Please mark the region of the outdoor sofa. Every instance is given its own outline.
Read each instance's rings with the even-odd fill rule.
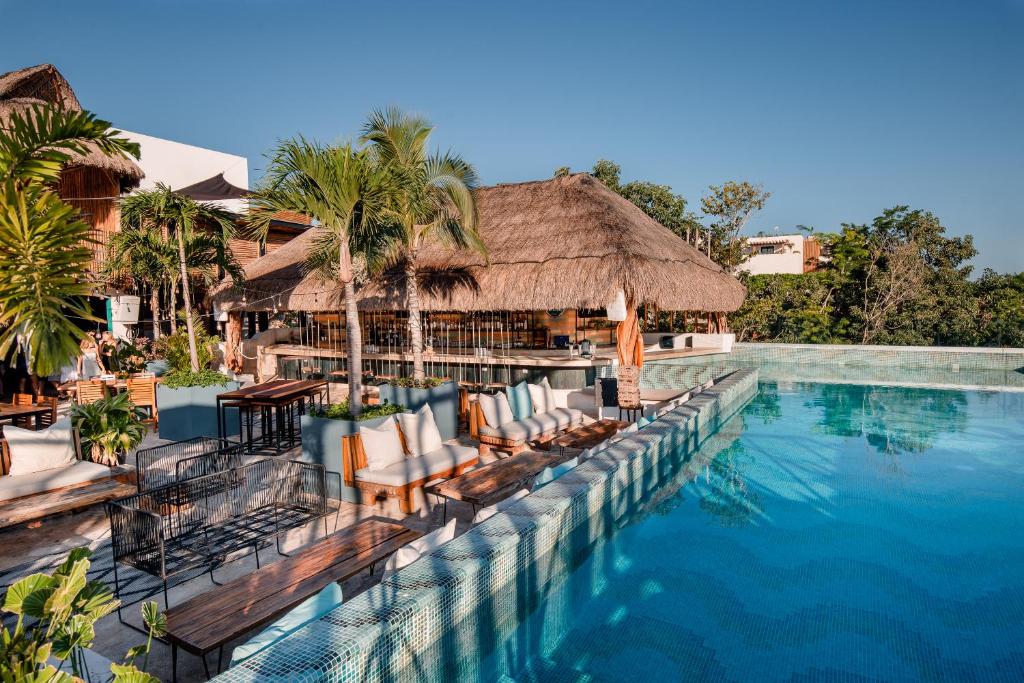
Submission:
[[[479,441],[479,452],[485,456],[491,449],[504,450],[514,455],[527,450],[530,442],[546,443],[563,431],[583,424],[584,414],[581,410],[558,405],[553,391],[545,378],[537,384],[522,383],[507,388],[506,392],[493,395],[478,394],[470,409],[470,435]]]

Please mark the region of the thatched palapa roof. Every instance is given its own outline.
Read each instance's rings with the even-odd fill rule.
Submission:
[[[69,83],[52,64],[43,64],[6,73],[0,75],[0,127],[5,126],[15,112],[24,114],[36,106],[49,104],[75,111],[81,111],[82,107]],[[68,166],[97,168],[111,172],[118,178],[123,189],[129,189],[138,185],[144,174],[141,168],[128,158],[108,155],[90,143],[86,155],[74,155]]]
[[[653,304],[664,310],[734,311],[744,300],[745,288],[714,262],[587,173],[548,180],[486,187],[475,191],[481,236],[488,249],[488,257],[466,250],[454,252],[437,243],[424,247],[419,256],[422,310],[523,310],[604,308],[619,289],[635,304]],[[244,286],[235,289],[227,282],[214,293],[215,300],[221,309],[335,311],[343,308],[341,288],[305,271],[304,260],[321,229],[314,228],[273,252],[246,265]],[[398,269],[373,280],[358,290],[361,310],[398,310],[406,308],[404,285]]]

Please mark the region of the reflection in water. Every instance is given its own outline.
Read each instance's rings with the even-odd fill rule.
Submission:
[[[822,385],[813,385],[816,396],[805,404],[808,408],[820,409],[821,416],[815,427],[816,431],[827,435],[862,438],[881,455],[896,456],[907,453],[921,453],[931,448],[941,434],[963,432],[967,427],[967,397],[963,391],[938,391],[920,388],[885,386]]]

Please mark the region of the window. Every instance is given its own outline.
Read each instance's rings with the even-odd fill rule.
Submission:
[[[774,254],[775,252],[775,247],[772,245],[764,245],[759,247],[759,254],[765,255]]]

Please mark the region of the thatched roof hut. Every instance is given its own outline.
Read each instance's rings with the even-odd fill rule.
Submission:
[[[634,304],[652,304],[661,309],[727,312],[739,308],[745,296],[745,288],[714,262],[589,174],[577,174],[548,180],[486,187],[476,191],[480,234],[489,251],[487,257],[471,251],[452,251],[436,243],[423,249],[420,256],[421,303],[424,311],[509,311],[604,308],[620,288]],[[306,271],[304,261],[320,230],[313,228],[276,251],[251,263],[245,268],[246,283],[239,289],[226,282],[215,292],[214,299],[222,310],[256,310],[337,311],[343,308],[341,288]],[[359,288],[361,310],[400,310],[406,308],[402,276],[396,269]]]
[[[69,83],[52,64],[43,64],[6,73],[0,75],[0,127],[5,127],[14,112],[26,112],[35,106],[48,104],[79,112],[83,109]],[[122,192],[138,185],[144,174],[141,168],[131,160],[120,156],[107,155],[96,147],[88,145],[90,151],[83,155],[76,155],[68,165],[69,168],[82,167],[107,171],[116,176]]]

